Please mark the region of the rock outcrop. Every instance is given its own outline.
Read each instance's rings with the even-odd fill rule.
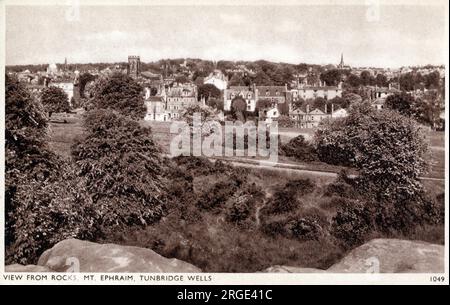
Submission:
[[[285,266],[273,266],[266,269],[262,272],[306,273],[321,273],[325,272],[330,273],[444,273],[444,267],[445,249],[443,245],[430,244],[425,242],[394,239],[374,239],[361,246],[354,249],[347,254],[343,259],[326,270]]]
[[[130,246],[122,246],[114,244],[101,244],[73,239],[69,239],[60,242],[50,249],[44,252],[39,259],[38,266],[46,267],[54,272],[63,272],[69,270],[77,272],[143,272],[184,273],[201,272],[200,269],[190,264],[177,259],[169,259],[164,257],[149,249]]]
[[[437,273],[444,272],[444,267],[445,247],[441,245],[432,244],[424,242],[394,239],[374,239],[363,245],[352,250],[339,262],[328,269],[327,272],[346,273],[362,273],[379,270],[380,273]]]
[[[114,244],[101,244],[73,239],[69,239],[60,242],[42,254],[37,265],[10,265],[5,267],[5,272],[62,272],[66,271],[93,272],[166,272],[181,273],[202,272],[199,268],[178,259],[169,259],[162,256],[149,249],[129,246],[122,246]],[[350,251],[343,259],[326,270],[288,266],[272,266],[260,272],[269,273],[414,273],[444,273],[444,264],[445,250],[444,246],[424,242],[393,239],[374,239],[361,246]]]
[[[49,268],[41,266],[33,265],[27,265],[14,264],[10,265],[6,265],[5,268],[5,272],[29,272],[27,273],[36,272],[53,272]]]

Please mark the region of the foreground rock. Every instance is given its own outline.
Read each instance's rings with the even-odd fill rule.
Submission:
[[[444,267],[445,247],[441,245],[432,244],[424,242],[393,239],[375,239],[361,246],[356,248],[349,253],[339,262],[326,271],[332,272],[353,273],[364,273],[368,271],[379,269],[379,273],[440,273],[445,271]]]
[[[53,272],[49,268],[41,266],[33,265],[27,265],[14,264],[10,265],[6,265],[5,268],[5,272],[30,272],[28,273],[35,272]]]
[[[112,244],[99,244],[91,242],[74,239],[69,239],[60,242],[50,249],[44,252],[39,259],[38,265],[48,268],[55,272],[63,272],[69,270],[83,272],[153,272],[181,273],[202,272],[199,268],[180,260],[166,258],[149,249],[129,246],[123,246]]]
[[[311,268],[303,268],[287,266],[273,266],[264,270],[263,272],[284,273],[321,273],[325,272],[330,273],[444,273],[444,267],[445,249],[443,245],[430,244],[425,242],[394,239],[374,239],[363,245],[352,250],[340,261],[326,270],[315,269]]]

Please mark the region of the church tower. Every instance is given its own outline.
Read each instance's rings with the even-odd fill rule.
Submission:
[[[140,57],[138,56],[128,56],[128,65],[127,74],[131,76],[132,77],[138,77],[140,74]]]
[[[341,53],[341,58],[339,66],[341,68],[343,68],[345,64],[344,65],[343,53]]]

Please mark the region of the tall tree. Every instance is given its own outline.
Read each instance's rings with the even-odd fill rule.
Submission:
[[[95,108],[115,110],[124,115],[126,115],[136,119],[142,119],[146,112],[144,101],[143,88],[134,80],[130,77],[126,75],[118,73],[116,73],[105,79],[101,78],[97,80],[93,94],[92,102]]]
[[[402,114],[403,115],[407,116],[411,116],[413,114],[414,110],[414,106],[415,102],[414,97],[409,94],[402,92],[403,93],[399,93],[388,96],[385,103],[386,107],[390,109],[395,110]]]
[[[41,102],[50,118],[53,112],[66,112],[70,111],[70,106],[68,96],[63,89],[56,87],[51,86],[44,89],[41,96]]]

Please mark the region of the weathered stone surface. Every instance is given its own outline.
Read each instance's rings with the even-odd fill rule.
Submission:
[[[14,264],[10,265],[6,265],[5,268],[5,272],[51,272],[53,271],[48,268],[43,266],[33,265],[27,265]]]
[[[373,272],[379,269],[379,273],[437,273],[444,272],[444,265],[445,249],[443,245],[430,244],[425,242],[394,239],[374,239],[363,245],[352,250],[339,262],[328,269],[327,272],[344,273],[360,273]]]
[[[284,266],[276,265],[277,266],[272,266],[260,272],[267,273],[326,273],[326,271],[324,270],[313,268],[305,268],[288,266]]]
[[[288,266],[271,266],[261,272],[282,273],[380,273],[440,273],[444,272],[444,266],[445,250],[445,246],[418,241],[413,241],[394,239],[374,239],[361,246],[356,248],[351,251],[340,261],[328,269],[324,270],[309,268],[304,268]]]
[[[74,271],[85,272],[166,272],[186,273],[195,272],[201,272],[200,269],[190,264],[177,259],[169,259],[161,256],[155,252],[149,249],[129,246],[123,246],[112,244],[99,244],[91,242],[74,239],[68,239],[58,243],[52,248],[44,252],[39,259],[38,265],[47,267],[53,271],[62,272],[70,268]]]

